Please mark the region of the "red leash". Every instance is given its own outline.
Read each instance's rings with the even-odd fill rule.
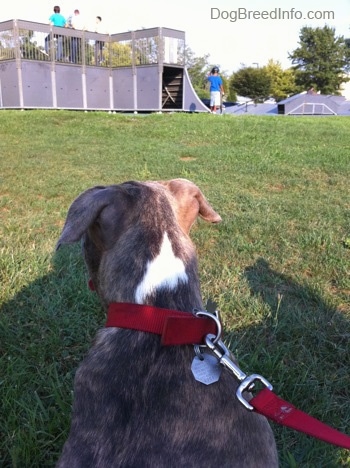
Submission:
[[[108,309],[106,327],[118,327],[142,331],[161,335],[163,345],[207,344],[217,357],[220,363],[232,371],[237,378],[242,382],[243,387],[247,379],[265,381],[261,376],[255,375],[248,377],[229,359],[226,348],[220,340],[217,347],[207,336],[211,334],[216,335],[217,329],[216,320],[209,318],[200,318],[192,313],[153,307],[146,305],[123,303],[111,303]],[[342,448],[350,449],[350,437],[330,427],[298,409],[275,394],[268,388],[263,388],[249,403],[255,411],[271,419],[275,422]]]
[[[314,418],[293,406],[291,403],[287,402],[279,397],[267,388],[264,388],[249,402],[257,412],[271,419],[277,423],[321,440],[325,442],[345,448],[350,450],[350,437],[338,431]]]

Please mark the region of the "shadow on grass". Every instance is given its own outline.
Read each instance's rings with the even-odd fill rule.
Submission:
[[[297,282],[288,276],[272,269],[267,261],[260,259],[254,265],[246,268],[245,275],[252,294],[262,301],[268,311],[266,319],[262,324],[245,331],[247,342],[251,344],[250,349],[245,349],[249,354],[250,363],[256,361],[257,366],[263,360],[265,373],[272,377],[275,392],[301,409],[342,432],[349,432],[350,420],[349,342],[350,330],[349,322],[343,314],[325,300],[317,289]],[[348,452],[310,437],[273,424],[277,434],[282,466],[325,467],[346,466],[349,461]]]
[[[72,397],[73,379],[76,368],[89,347],[97,329],[102,325],[105,318],[96,296],[87,290],[85,271],[79,249],[74,248],[62,250],[53,260],[52,271],[29,284],[1,307],[0,312],[0,467],[54,467],[69,429]]]

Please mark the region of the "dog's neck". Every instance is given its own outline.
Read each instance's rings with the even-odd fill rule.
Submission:
[[[109,274],[107,278],[90,271],[92,279],[95,283],[96,289],[103,302],[105,309],[113,302],[122,302],[152,305],[156,307],[167,308],[191,312],[194,308],[203,309],[203,304],[201,298],[196,255],[194,247],[189,238],[183,236],[181,244],[176,240],[173,233],[164,231],[163,236],[157,239],[159,243],[157,249],[154,245],[153,236],[132,243],[135,247],[132,258],[128,262],[120,248],[114,257],[113,262],[108,268]],[[107,269],[102,260],[103,271]]]
[[[182,259],[175,255],[167,233],[165,231],[158,255],[151,261],[147,262],[146,270],[141,281],[137,287],[135,294],[135,302],[139,304],[143,303],[147,297],[151,295],[156,291],[165,289],[166,290],[172,291],[182,284],[187,284],[189,280],[186,270],[185,264]]]

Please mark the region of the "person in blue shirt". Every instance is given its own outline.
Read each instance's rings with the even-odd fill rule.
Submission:
[[[54,6],[54,13],[49,17],[49,21],[52,26],[59,27],[65,27],[66,25],[66,20],[64,16],[60,13],[60,7],[58,6]],[[58,60],[62,60],[63,56],[63,37],[60,35],[55,34],[54,37],[57,41],[57,52],[56,59]],[[49,46],[50,34],[45,40],[45,46],[46,52],[49,52]]]
[[[221,97],[224,93],[223,83],[222,79],[219,75],[219,67],[213,67],[210,74],[207,78],[210,84],[210,109],[212,113],[216,113],[217,107],[220,107],[221,101]]]
[[[60,14],[60,7],[58,6],[54,6],[54,13],[50,16],[49,21],[53,26],[61,27],[65,27],[66,23],[66,20],[62,14]]]

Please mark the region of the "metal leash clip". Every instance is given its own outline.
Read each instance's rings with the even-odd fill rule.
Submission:
[[[206,346],[210,349],[217,358],[220,364],[232,373],[240,383],[240,384],[236,391],[236,396],[246,409],[253,411],[254,407],[243,397],[243,392],[247,391],[251,391],[254,387],[256,381],[260,382],[271,391],[273,388],[269,381],[259,374],[252,374],[248,376],[234,363],[230,357],[230,352],[223,342],[214,335],[212,334],[208,334],[205,339]]]

